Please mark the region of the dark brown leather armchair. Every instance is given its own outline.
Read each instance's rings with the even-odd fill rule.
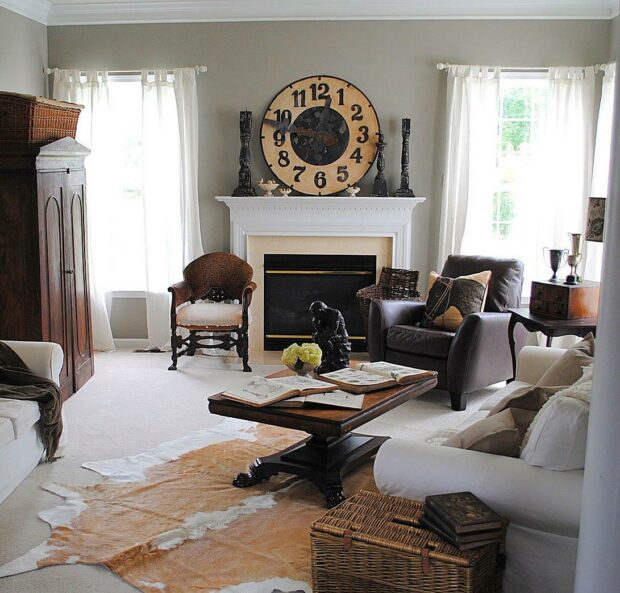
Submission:
[[[252,280],[253,270],[249,264],[233,254],[218,252],[201,256],[189,264],[183,272],[184,280],[168,288],[172,294],[171,309],[171,333],[172,363],[168,370],[177,370],[177,359],[182,355],[193,356],[197,348],[221,348],[229,351],[234,347],[242,359],[244,372],[252,372],[248,363],[249,355],[248,333],[249,325],[249,308],[256,285]],[[190,331],[186,338],[177,333],[179,327]]]
[[[510,314],[506,312],[507,307],[519,307],[523,282],[523,264],[519,260],[472,256],[452,255],[446,260],[441,276],[456,277],[488,270],[492,272],[485,305],[484,312],[467,315],[457,330],[453,332],[431,327],[422,328],[417,325],[422,320],[426,303],[406,301],[373,301],[370,308],[369,323],[369,353],[371,361],[385,361],[439,372],[439,388],[449,391],[453,410],[465,410],[467,394],[497,382],[512,378],[513,372],[508,333]],[[526,332],[519,326],[515,330],[515,347],[517,354],[525,342]]]

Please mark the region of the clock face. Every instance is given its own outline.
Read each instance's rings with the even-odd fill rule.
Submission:
[[[266,162],[279,181],[299,193],[311,195],[328,195],[340,192],[359,181],[368,171],[374,162],[377,150],[376,144],[380,127],[374,107],[360,89],[341,79],[328,76],[312,76],[290,84],[277,94],[267,109],[261,128],[261,145]]]

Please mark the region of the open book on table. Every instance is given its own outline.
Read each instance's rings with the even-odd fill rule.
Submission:
[[[222,397],[247,404],[256,407],[266,406],[295,396],[305,396],[337,390],[337,385],[307,377],[295,375],[277,378],[264,378],[259,376],[251,377],[248,383],[244,386],[225,390],[221,395]]]
[[[336,389],[336,390],[324,393],[317,393],[309,395],[303,395],[289,398],[272,404],[273,407],[300,408],[319,406],[325,406],[350,409],[362,409],[364,400],[364,394],[355,394]],[[334,384],[333,387],[338,387]]]
[[[436,371],[430,371],[384,362],[362,363],[358,369],[346,368],[320,375],[321,379],[335,384],[345,390],[355,393],[365,393],[400,385],[407,385],[436,375]]]

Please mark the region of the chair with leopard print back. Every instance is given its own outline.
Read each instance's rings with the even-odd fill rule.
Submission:
[[[249,355],[248,331],[249,327],[249,309],[256,284],[252,282],[253,270],[249,264],[233,254],[217,252],[204,255],[190,263],[183,272],[184,280],[167,288],[172,293],[171,312],[171,333],[172,363],[168,370],[177,370],[177,359],[182,355],[193,356],[197,348],[222,348],[229,351],[234,348],[242,359],[244,372],[252,372],[248,363]],[[189,332],[186,338],[178,334],[178,328],[183,328]]]

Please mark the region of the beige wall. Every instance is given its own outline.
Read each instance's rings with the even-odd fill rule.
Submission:
[[[609,46],[609,60],[613,61],[617,59],[618,49],[618,45],[620,41],[620,30],[620,16],[616,16],[615,18],[610,21]]]
[[[42,69],[47,66],[47,28],[43,25],[6,9],[0,7],[0,90],[39,95],[45,95],[45,80]]]
[[[210,71],[199,77],[201,222],[205,251],[228,249],[228,210],[214,200],[214,195],[229,194],[236,185],[238,162],[238,114],[243,108],[254,112],[255,129],[273,95],[290,82],[308,75],[323,73],[345,78],[365,91],[377,109],[388,145],[386,154],[388,179],[392,190],[399,185],[400,119],[408,115],[413,121],[411,181],[416,195],[428,197],[428,201],[414,212],[412,263],[424,277],[436,264],[442,178],[446,74],[435,70],[437,61],[495,64],[505,66],[583,65],[601,63],[609,58],[610,21],[484,21],[330,22],[230,23],[49,27],[49,64],[54,67],[126,69],[146,67],[206,64]],[[253,148],[253,180],[268,175],[255,133]],[[362,182],[363,193],[368,193],[374,170]]]

